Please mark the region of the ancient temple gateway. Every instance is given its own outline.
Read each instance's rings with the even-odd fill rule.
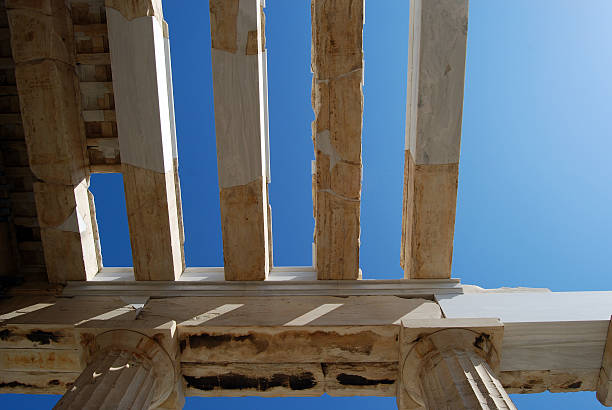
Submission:
[[[181,409],[186,396],[396,396],[399,409],[514,409],[508,393],[596,391],[600,403],[612,407],[612,292],[550,292],[545,289],[482,289],[451,277],[468,19],[468,0],[411,0],[401,260],[405,278],[394,280],[362,280],[359,266],[364,2],[356,0],[312,0],[313,139],[315,156],[312,185],[315,224],[312,267],[272,267],[272,223],[268,197],[269,171],[267,81],[264,0],[210,0],[214,100],[224,262],[223,268],[186,268],[168,30],[160,0],[1,0],[0,5],[0,275],[0,393],[63,394],[57,409]],[[103,268],[93,194],[88,190],[91,173],[123,174],[133,260],[133,268]]]

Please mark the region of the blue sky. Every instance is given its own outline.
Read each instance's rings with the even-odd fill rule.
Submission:
[[[485,287],[516,286],[547,287],[553,290],[610,290],[610,259],[612,223],[612,163],[609,158],[612,147],[612,52],[608,42],[612,35],[612,3],[607,0],[591,0],[580,4],[567,0],[471,0],[463,127],[453,273],[464,282]],[[398,278],[402,275],[399,263],[401,219],[409,1],[405,0],[367,0],[364,34],[365,62],[361,260],[364,278]],[[311,137],[310,0],[266,0],[272,183],[270,187],[274,234],[274,263],[278,265],[310,265],[313,228],[310,165],[314,157]],[[171,33],[177,127],[188,266],[223,266],[219,210],[210,55],[208,1],[195,1],[165,2],[164,9]],[[97,175],[92,178],[102,236],[105,266],[132,266],[121,179],[120,175]],[[395,409],[395,398],[322,398],[298,399],[188,399],[186,408],[313,408]],[[512,396],[519,409],[600,409],[593,393]],[[3,407],[50,408],[57,397],[2,396]]]

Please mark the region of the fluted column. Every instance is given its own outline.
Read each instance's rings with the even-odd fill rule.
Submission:
[[[424,401],[427,409],[516,409],[506,392],[487,362],[480,356],[470,350],[458,349],[451,349],[433,354],[424,364],[420,373],[420,379],[422,384]]]
[[[96,338],[96,352],[88,365],[54,408],[59,410],[104,409],[131,409],[136,410],[153,408],[167,398],[172,389],[175,378],[175,372],[170,357],[158,343],[144,335],[131,331],[122,330],[106,332]]]
[[[401,402],[412,404],[401,406],[408,408],[425,408],[431,410],[454,409],[494,409],[505,410],[516,409],[497,377],[494,368],[498,368],[500,357],[492,343],[489,335],[465,329],[444,329],[422,337],[412,344],[411,348],[404,360],[402,370],[402,384],[408,397]]]
[[[120,350],[113,350],[98,354],[92,363],[86,368],[73,385],[55,407],[57,409],[146,409],[150,407],[153,394],[154,381],[152,364],[142,357],[134,353]]]

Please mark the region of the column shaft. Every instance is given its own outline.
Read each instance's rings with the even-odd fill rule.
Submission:
[[[450,349],[436,354],[430,357],[422,368],[420,374],[423,390],[423,396],[427,409],[500,409],[509,410],[516,409],[505,390],[488,364],[483,358],[474,352],[468,350]]]
[[[150,407],[154,391],[154,384],[153,369],[149,361],[134,353],[120,350],[112,350],[99,353],[57,404],[53,409],[146,409]]]

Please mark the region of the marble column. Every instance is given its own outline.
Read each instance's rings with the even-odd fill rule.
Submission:
[[[97,336],[93,355],[88,365],[54,408],[59,410],[104,409],[136,410],[154,408],[165,400],[171,392],[176,380],[175,367],[167,352],[154,340],[140,333],[126,330],[104,332]]]
[[[430,356],[423,365],[419,374],[423,391],[423,398],[427,409],[516,409],[503,387],[487,362],[480,356],[471,350],[461,349],[449,349]]]
[[[413,342],[403,361],[402,374],[403,395],[399,401],[401,409],[425,408],[431,410],[454,409],[461,410],[466,409],[517,410],[500,382],[495,371],[499,366],[500,357],[488,334],[475,332],[471,330],[457,328],[440,330],[428,335],[423,335]]]
[[[135,353],[121,350],[112,350],[99,353],[78,378],[74,384],[57,404],[54,409],[146,409],[150,407],[154,392],[153,366],[147,359]]]

